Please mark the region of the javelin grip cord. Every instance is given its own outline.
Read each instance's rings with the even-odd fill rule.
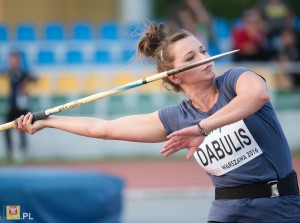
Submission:
[[[34,121],[45,119],[49,117],[50,116],[45,114],[45,110],[42,111],[40,111],[32,113],[33,116],[32,123],[36,122]]]

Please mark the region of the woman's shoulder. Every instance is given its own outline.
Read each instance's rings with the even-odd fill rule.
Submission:
[[[187,99],[183,99],[183,100],[176,104],[168,105],[163,107],[159,109],[159,111],[162,110],[165,112],[171,113],[176,114],[174,113],[179,113],[183,112],[184,109],[189,107],[189,101]]]
[[[222,81],[234,79],[236,80],[239,76],[245,72],[252,72],[254,71],[249,68],[245,67],[235,67],[231,68],[226,71],[222,74],[216,77],[217,80],[222,82]]]
[[[236,84],[238,79],[243,73],[248,72],[253,72],[252,70],[246,67],[235,67],[228,70],[219,76],[216,77],[216,81],[220,91],[224,93],[228,98],[232,98],[232,97],[236,96]]]
[[[180,126],[181,117],[187,112],[188,103],[189,102],[185,99],[183,100],[177,104],[171,105],[166,106],[159,109],[158,112],[159,117],[166,130],[167,134],[171,134],[170,133],[179,129],[178,126]]]
[[[248,71],[253,72],[253,70],[247,67],[235,67],[231,68],[224,72],[221,76],[228,75],[236,73],[240,73],[240,74]]]

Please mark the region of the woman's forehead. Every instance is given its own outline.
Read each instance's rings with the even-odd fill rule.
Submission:
[[[198,49],[202,46],[203,48],[203,44],[194,36],[189,36],[185,38],[184,38],[173,43],[169,46],[169,49],[172,54],[176,57],[178,55],[183,55],[187,53],[196,49]]]

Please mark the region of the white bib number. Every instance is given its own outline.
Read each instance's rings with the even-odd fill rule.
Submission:
[[[262,151],[255,140],[245,124],[243,120],[237,122],[223,127],[215,130],[208,135],[198,149],[194,154],[194,156],[198,163],[208,172],[213,175],[220,176],[225,174],[241,166],[262,154]]]

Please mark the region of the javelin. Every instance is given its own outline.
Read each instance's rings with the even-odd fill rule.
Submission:
[[[125,91],[145,84],[150,83],[168,76],[171,76],[182,72],[213,61],[225,56],[238,52],[240,50],[235,50],[220,54],[207,58],[203,60],[188,64],[166,71],[149,76],[143,79],[138,80],[127,84],[116,87],[109,90],[88,96],[68,103],[48,109],[32,113],[33,115],[33,122],[39,120],[48,118],[51,115],[64,111],[72,109],[99,99]],[[13,128],[13,125],[16,120],[0,125],[0,132]]]

